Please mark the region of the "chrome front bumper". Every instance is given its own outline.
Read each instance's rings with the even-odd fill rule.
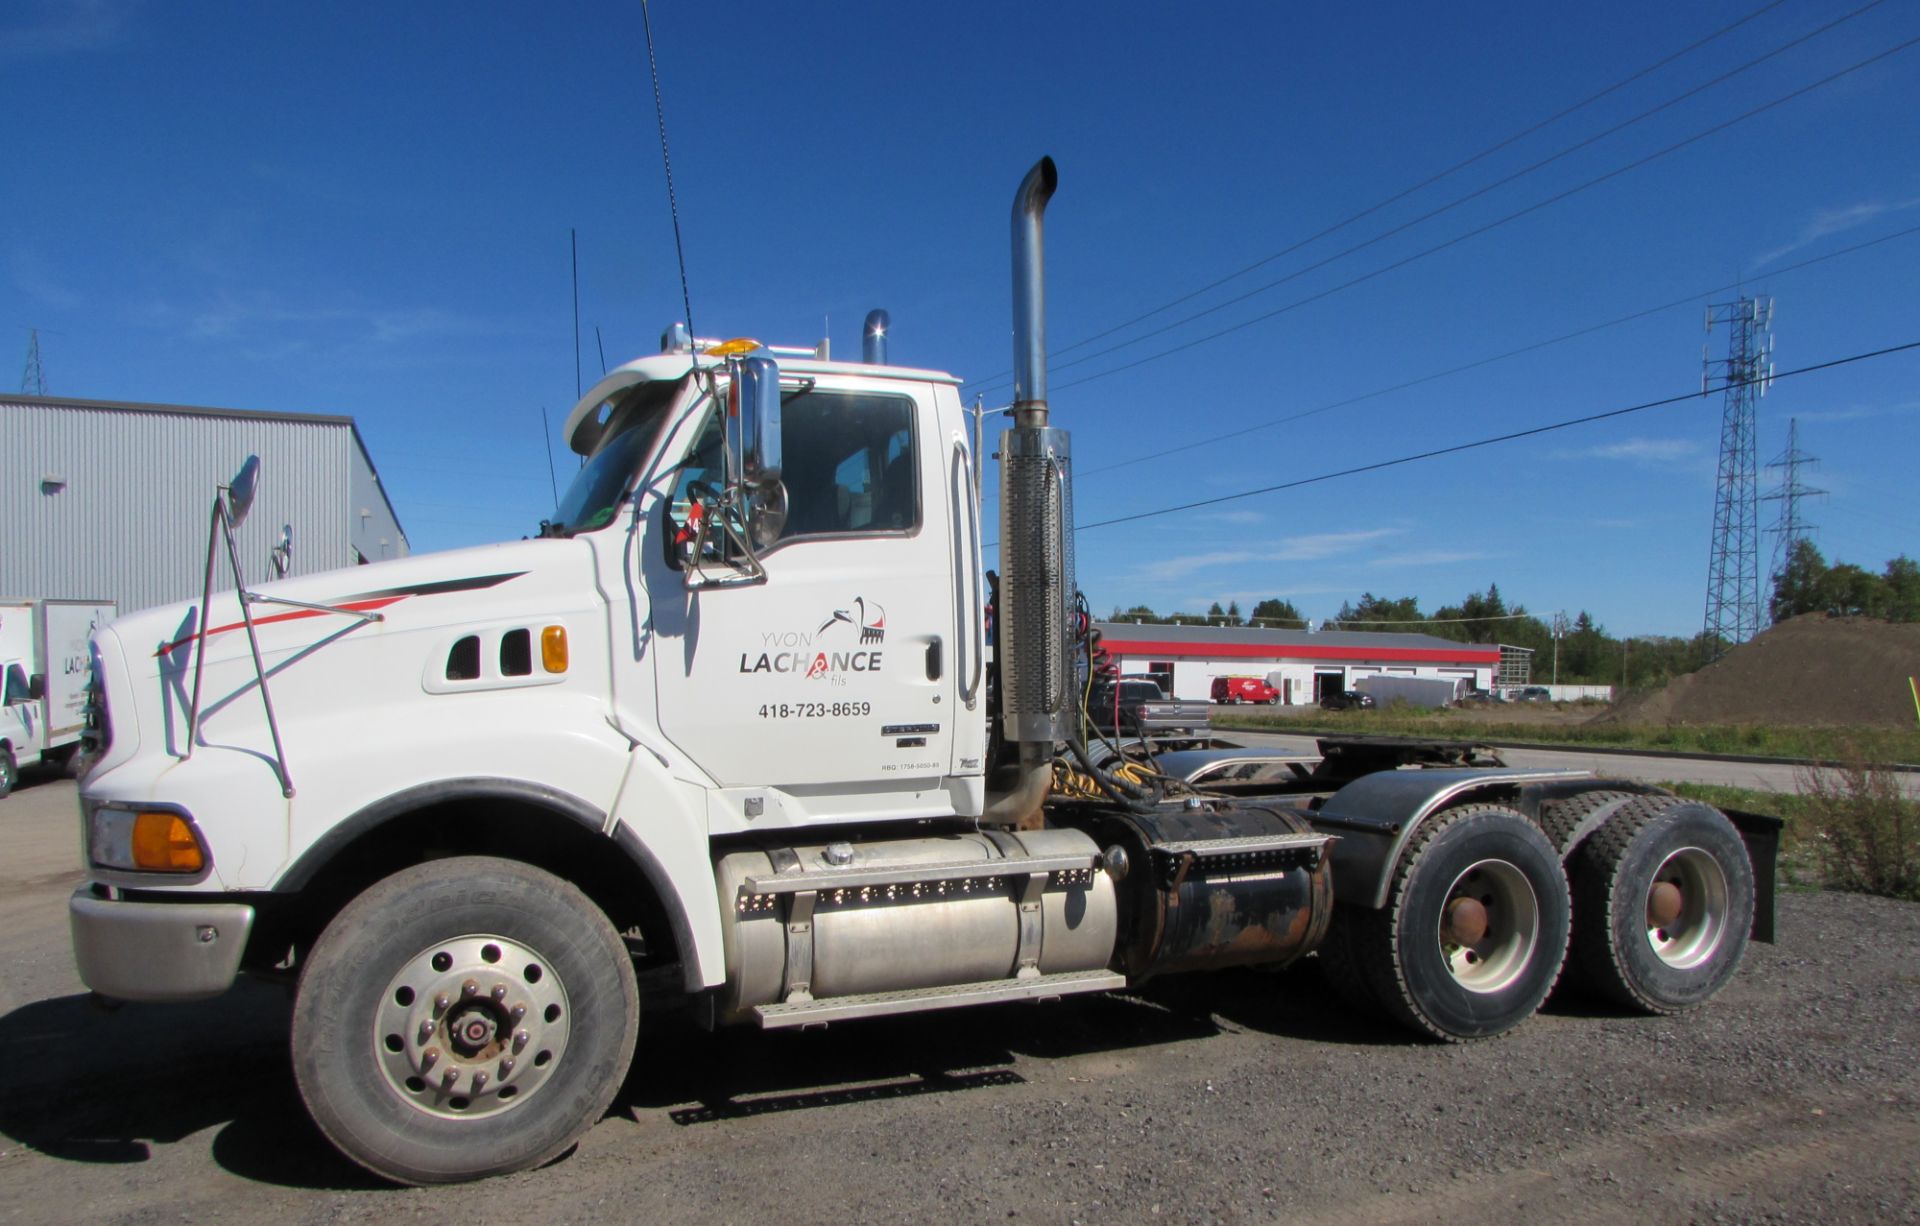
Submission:
[[[100,996],[127,1001],[191,1001],[219,995],[233,984],[254,918],[254,907],[233,903],[164,903],[101,899],[84,886],[69,899],[70,926],[76,963],[82,981]]]

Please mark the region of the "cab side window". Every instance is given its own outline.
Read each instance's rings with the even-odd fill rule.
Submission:
[[[912,400],[896,396],[808,392],[791,398],[783,408],[782,449],[790,515],[781,540],[817,535],[911,532],[921,524]]]
[[[921,524],[912,399],[900,396],[844,394],[809,390],[787,396],[782,413],[783,483],[787,489],[788,516],[778,542],[818,536],[912,532]],[[721,411],[711,410],[697,441],[675,474],[669,508],[668,556],[679,566],[678,538],[686,531],[695,499],[709,500],[724,488],[726,478]],[[727,547],[719,533],[709,530],[706,540],[708,560],[719,561]]]

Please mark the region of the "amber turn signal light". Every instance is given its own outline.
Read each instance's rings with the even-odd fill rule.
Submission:
[[[135,867],[140,870],[170,872],[199,872],[204,866],[204,854],[192,830],[184,818],[174,813],[161,811],[147,811],[136,814],[132,837],[132,850]]]
[[[541,649],[543,666],[548,673],[557,673],[566,672],[568,665],[568,645],[566,632],[563,626],[552,625],[544,628],[541,637]]]

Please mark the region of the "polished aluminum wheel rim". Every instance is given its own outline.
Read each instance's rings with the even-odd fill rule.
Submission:
[[[1655,953],[1664,963],[1677,969],[1692,969],[1710,960],[1719,949],[1726,935],[1729,909],[1729,887],[1720,863],[1704,849],[1689,847],[1675,851],[1664,860],[1650,882],[1645,903],[1647,940]],[[1656,915],[1655,892],[1664,884],[1676,888],[1681,896],[1677,915],[1670,918]]]
[[[1531,883],[1520,869],[1507,861],[1488,859],[1470,866],[1454,880],[1442,905],[1439,925],[1441,951],[1455,980],[1469,991],[1484,994],[1505,990],[1521,977],[1531,961],[1540,935],[1540,907]],[[1472,942],[1449,940],[1448,914],[1458,900],[1472,900],[1485,910],[1485,932]]]
[[[571,1014],[564,986],[547,961],[532,948],[504,937],[474,934],[436,943],[411,958],[387,985],[376,1014],[372,1038],[378,1066],[392,1090],[415,1108],[442,1118],[471,1118],[511,1109],[539,1090],[559,1065],[569,1039]]]

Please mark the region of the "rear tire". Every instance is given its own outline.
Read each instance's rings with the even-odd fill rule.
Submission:
[[[294,1007],[291,1039],[295,1079],[317,1125],[346,1156],[380,1176],[410,1184],[450,1183],[536,1167],[572,1146],[605,1112],[624,1079],[634,1049],[639,1015],[635,978],[627,949],[601,910],[575,886],[543,870],[504,859],[465,857],[430,861],[384,879],[353,900],[328,926],[306,961]]]
[[[1583,793],[1567,800],[1548,804],[1543,808],[1542,826],[1564,861],[1571,850],[1576,834],[1589,817],[1601,809],[1631,799],[1632,793],[1600,790]]]
[[[1495,805],[1470,805],[1433,817],[1415,836],[1400,860],[1384,910],[1362,913],[1351,937],[1369,989],[1390,1015],[1408,1027],[1433,1038],[1450,1042],[1499,1035],[1532,1016],[1553,988],[1565,959],[1571,916],[1569,889],[1559,858],[1545,834],[1521,814]]]
[[[1711,806],[1667,796],[1651,796],[1628,803],[1585,842],[1574,865],[1576,909],[1572,961],[1584,985],[1621,1006],[1652,1014],[1672,1014],[1702,1003],[1716,993],[1736,972],[1744,954],[1754,916],[1754,874],[1744,843],[1729,819]]]

